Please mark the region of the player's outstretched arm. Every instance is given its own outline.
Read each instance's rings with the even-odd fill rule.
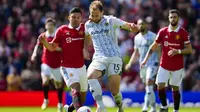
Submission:
[[[123,25],[119,28],[129,31],[134,32],[138,32],[138,26],[136,24],[132,23],[127,23]]]
[[[129,71],[130,68],[132,64],[133,64],[137,61],[135,60],[138,59],[139,54],[138,49],[134,49],[134,51],[128,63],[125,67],[125,70],[128,71]]]
[[[148,50],[148,52],[147,52],[145,57],[143,61],[141,63],[140,67],[143,67],[146,63],[151,54],[155,51],[159,44],[155,41],[154,42],[150,47]]]

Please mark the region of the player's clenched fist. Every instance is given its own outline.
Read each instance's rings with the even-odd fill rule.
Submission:
[[[45,35],[40,35],[39,38],[38,38],[41,43],[43,43],[47,40],[46,39]]]
[[[136,32],[138,32],[138,28],[139,29],[137,25],[133,23],[130,24],[131,30],[131,31]]]

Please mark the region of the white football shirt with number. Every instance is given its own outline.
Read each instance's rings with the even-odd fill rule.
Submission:
[[[138,49],[140,57],[139,60],[140,64],[141,63],[145,57],[147,52],[149,48],[156,38],[156,34],[150,31],[149,31],[144,35],[143,35],[140,33],[135,36],[134,43],[134,49]],[[157,52],[153,52],[149,59],[148,60],[146,65],[149,66],[155,66],[156,62],[158,65],[158,54]]]
[[[121,28],[119,27],[123,25],[127,23],[126,22],[122,20],[112,16],[103,16],[101,21],[99,23],[95,23],[89,20],[85,23],[85,34],[91,36],[95,52],[93,56],[93,58],[96,57],[110,57],[117,56],[121,57],[120,51],[119,50],[117,37],[116,33],[116,29]]]

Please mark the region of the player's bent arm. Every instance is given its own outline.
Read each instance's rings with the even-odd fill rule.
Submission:
[[[37,56],[37,50],[38,52],[39,45],[36,44],[34,48],[33,52],[31,56],[31,61],[34,61],[36,56]]]
[[[86,51],[91,44],[92,44],[92,40],[90,35],[85,35],[84,42],[84,48]]]
[[[145,57],[143,61],[144,62],[146,63],[151,54],[155,51],[159,44],[155,41],[154,42],[150,47],[149,46],[148,52],[147,52]]]
[[[54,50],[58,51],[62,51],[62,48],[58,47]]]
[[[180,51],[179,53],[184,55],[185,54],[191,54],[193,50],[192,51],[192,47],[191,44],[188,44],[184,46],[187,47],[181,50]]]
[[[120,28],[125,30],[133,32],[137,32],[138,30],[138,29],[137,25],[133,23],[128,23],[127,21],[127,23],[121,26]]]
[[[49,42],[45,39],[41,41],[46,48],[50,51],[52,51],[57,50],[55,49],[59,46],[55,43]]]

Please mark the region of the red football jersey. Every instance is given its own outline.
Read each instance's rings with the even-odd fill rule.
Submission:
[[[53,68],[57,68],[61,66],[61,51],[54,51],[52,52],[46,49],[47,48],[43,46],[43,51],[41,59],[42,63],[44,63]],[[49,36],[46,32],[41,34],[40,35],[38,38],[42,37],[40,36],[45,36],[48,42],[51,42],[52,41],[54,37],[50,35]],[[42,45],[42,43],[40,43],[39,39],[37,43],[38,45]]]
[[[169,70],[173,71],[178,70],[184,67],[184,61],[183,56],[182,54],[178,54],[172,57],[168,56],[168,52],[172,49],[169,48],[180,49],[184,49],[184,45],[190,44],[188,32],[183,28],[179,26],[176,30],[172,31],[169,26],[161,29],[160,30],[157,35],[156,42],[160,44],[161,44],[162,49],[162,53],[160,61],[160,66],[161,66],[166,69]]]
[[[62,58],[61,65],[65,67],[74,68],[79,68],[83,66],[84,64],[83,50],[84,38],[84,24],[82,24],[77,28],[73,28],[69,25],[70,26],[64,25],[58,28],[56,32],[55,37],[52,42],[55,43],[57,43],[62,49]]]

